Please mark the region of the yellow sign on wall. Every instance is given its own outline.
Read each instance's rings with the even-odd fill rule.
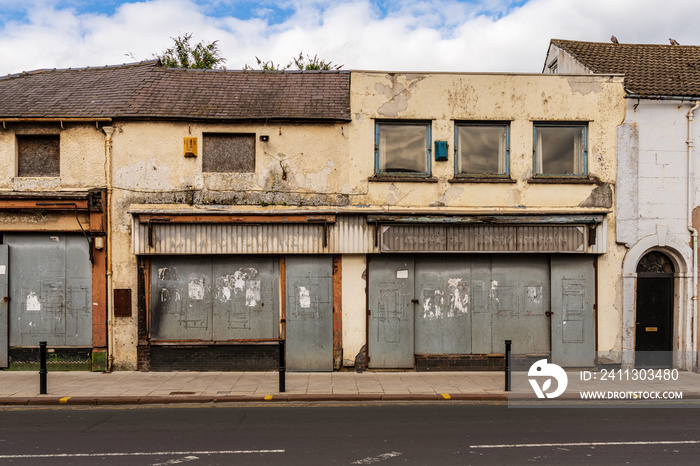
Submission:
[[[197,137],[184,137],[184,157],[197,157]]]

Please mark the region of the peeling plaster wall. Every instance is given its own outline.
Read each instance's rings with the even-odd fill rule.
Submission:
[[[105,186],[105,156],[104,133],[93,124],[65,124],[62,130],[59,123],[35,124],[22,124],[8,123],[6,129],[0,128],[0,186],[0,190],[17,191],[45,191],[82,190]],[[16,134],[27,135],[53,134],[60,135],[60,177],[17,177],[17,155]]]
[[[598,202],[600,191],[595,184],[584,185],[564,184],[553,185],[528,183],[533,173],[533,121],[588,121],[588,151],[589,172],[604,188],[605,194],[612,192],[615,178],[616,127],[624,120],[625,107],[622,77],[494,74],[407,74],[357,71],[352,73],[351,104],[353,120],[349,133],[350,155],[350,183],[356,193],[367,192],[367,196],[353,196],[353,203],[376,205],[421,206],[440,205],[462,207],[544,208],[611,207],[610,195],[604,197],[604,202]],[[375,120],[432,120],[432,141],[448,141],[448,162],[432,162],[432,175],[438,183],[404,182],[371,182],[367,180],[374,175]],[[449,182],[454,176],[454,121],[510,121],[510,173],[516,184],[462,183],[458,185]]]
[[[114,266],[113,287],[132,289],[132,309],[137,309],[137,262],[131,248],[131,218],[127,210],[133,204],[298,205],[348,205],[355,192],[349,188],[347,164],[348,154],[347,131],[343,124],[204,124],[137,122],[116,123],[112,145],[113,157],[113,260]],[[255,133],[256,165],[254,173],[202,173],[202,156],[203,136],[205,132]],[[114,368],[119,369],[135,369],[137,364],[137,319],[135,311],[133,318],[116,318],[114,326]],[[183,142],[184,137],[197,137],[198,157],[184,157]],[[260,135],[269,135],[269,142],[260,142]],[[353,349],[353,338],[348,336],[348,341]]]

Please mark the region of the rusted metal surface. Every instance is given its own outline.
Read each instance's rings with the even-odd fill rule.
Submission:
[[[114,313],[115,317],[132,317],[131,294],[131,289],[114,289]]]
[[[497,217],[498,221],[475,224],[469,219],[448,217],[420,218],[427,223],[405,221],[402,225],[395,216],[325,215],[310,216],[206,215],[159,216],[150,214],[138,215],[134,231],[133,244],[135,254],[367,254],[378,252],[535,252],[601,254],[606,252],[607,224],[603,215],[576,216],[577,224],[567,224],[575,217],[562,217],[532,216],[527,218],[544,222],[532,224],[524,223],[509,224],[505,221],[509,216]],[[445,220],[438,225],[436,218]]]
[[[589,252],[587,248],[587,228],[583,226],[516,226],[502,225],[488,226],[466,225],[381,225],[381,252],[555,252],[584,253]]]
[[[92,345],[96,348],[105,348],[108,346],[107,311],[107,293],[106,270],[106,247],[101,250],[93,249],[92,280]]]
[[[88,200],[73,200],[47,199],[43,200],[21,199],[6,199],[0,198],[0,210],[14,210],[37,209],[49,211],[62,211],[78,209],[80,211],[84,211],[88,209]]]
[[[234,223],[250,224],[251,223],[287,223],[291,224],[302,223],[334,223],[337,218],[333,215],[223,215],[147,215],[139,215],[138,221],[142,223]]]
[[[333,258],[333,349],[334,369],[338,370],[342,365],[343,356],[342,343],[342,259],[340,255],[334,255]]]
[[[8,319],[9,301],[8,277],[9,265],[9,254],[8,245],[4,244],[0,244],[0,368],[4,368],[8,366],[8,354],[9,346],[8,336],[9,334],[8,329],[9,317]]]
[[[532,214],[524,215],[494,214],[490,215],[476,214],[470,215],[466,214],[460,215],[447,213],[443,215],[368,215],[367,222],[415,224],[413,223],[467,224],[481,223],[488,224],[513,224],[517,225],[528,224],[592,224],[601,223],[605,215],[569,214],[554,215],[550,214]]]

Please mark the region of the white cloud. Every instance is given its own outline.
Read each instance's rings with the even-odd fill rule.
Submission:
[[[127,52],[140,59],[149,59],[172,44],[170,37],[192,32],[194,40],[218,40],[228,68],[240,68],[255,61],[254,56],[284,64],[301,50],[344,65],[346,69],[465,71],[511,71],[540,72],[550,38],[605,41],[614,33],[622,42],[666,43],[671,36],[683,44],[700,44],[700,32],[689,19],[699,16],[700,4],[695,0],[676,0],[660,7],[657,0],[531,0],[517,8],[505,0],[483,0],[477,3],[464,3],[453,0],[417,0],[389,5],[386,16],[370,1],[288,0],[282,6],[293,8],[293,14],[280,24],[269,24],[264,15],[253,19],[222,18],[209,16],[216,8],[203,6],[194,0],[155,0],[126,3],[118,7],[112,15],[76,13],[73,9],[57,6],[55,1],[36,0],[26,6],[27,16],[23,21],[10,20],[0,26],[0,75],[39,68],[97,66],[132,61]],[[5,8],[10,18],[17,18],[17,2],[0,0],[0,9]],[[271,12],[272,3],[262,2],[258,13]]]

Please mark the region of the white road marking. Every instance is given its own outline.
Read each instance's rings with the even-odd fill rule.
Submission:
[[[117,457],[140,456],[179,456],[227,454],[253,454],[276,453],[284,453],[286,450],[223,450],[219,451],[195,451],[179,452],[175,451],[171,452],[128,452],[94,453],[67,453],[45,454],[17,455],[0,455],[0,459],[17,459],[40,458],[57,458],[80,457]]]
[[[371,464],[386,460],[395,457],[402,455],[400,452],[393,452],[392,452],[379,455],[375,457],[371,457],[365,458],[361,460],[358,460],[350,464]]]
[[[610,446],[633,445],[669,445],[692,444],[700,444],[700,440],[691,440],[687,441],[651,441],[621,442],[590,442],[568,443],[553,443],[531,444],[505,444],[483,445],[470,445],[470,448],[474,449],[485,448],[489,449],[502,448],[544,447],[564,447],[587,446]]]
[[[180,464],[186,462],[197,460],[199,460],[199,457],[195,456],[186,456],[186,457],[179,459],[173,459],[169,460],[164,463],[156,463],[151,466],[166,466],[174,464]]]

